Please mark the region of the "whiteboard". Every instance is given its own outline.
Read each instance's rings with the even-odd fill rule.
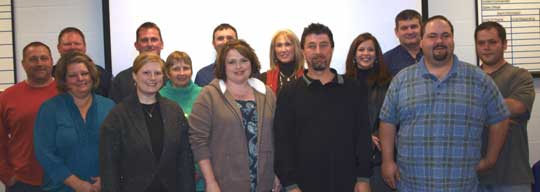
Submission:
[[[516,66],[527,69],[532,72],[540,72],[540,0],[477,0],[477,16],[479,24],[486,21],[494,21],[499,23],[505,27],[507,33],[508,47],[505,53],[505,57],[508,62]]]
[[[15,74],[14,55],[13,51],[14,47],[13,41],[12,10],[12,4],[11,0],[0,0],[0,92],[7,88],[15,83]]]
[[[331,67],[335,68],[339,73],[344,73],[346,55],[351,42],[360,33],[369,32],[378,38],[384,51],[391,49],[399,43],[394,34],[394,19],[397,14],[404,9],[414,9],[421,12],[421,0],[339,0],[335,1],[321,0],[277,0],[269,1],[235,0],[220,1],[216,0],[181,1],[159,0],[109,0],[109,6],[110,34],[112,71],[114,75],[131,66],[134,59],[138,53],[134,47],[136,36],[135,32],[138,26],[147,21],[155,22],[161,29],[164,43],[164,48],[161,53],[161,57],[165,59],[171,51],[178,50],[187,52],[192,57],[194,75],[201,68],[213,62],[215,58],[215,51],[212,45],[212,33],[214,28],[221,23],[229,23],[237,29],[239,39],[244,39],[254,48],[261,62],[261,73],[269,68],[269,49],[272,36],[278,30],[287,28],[293,30],[300,39],[304,27],[313,22],[318,22],[326,25],[333,31],[335,46]]]

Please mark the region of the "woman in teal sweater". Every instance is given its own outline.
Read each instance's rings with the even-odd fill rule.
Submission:
[[[165,64],[166,71],[168,79],[166,83],[159,93],[163,96],[174,101],[179,104],[184,112],[187,118],[191,112],[192,106],[202,88],[195,84],[191,81],[192,73],[192,63],[191,59],[187,53],[179,51],[173,51],[167,58]],[[204,191],[204,181],[198,165],[195,165],[196,169],[196,191]]]

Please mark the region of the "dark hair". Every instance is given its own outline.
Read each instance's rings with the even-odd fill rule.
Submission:
[[[318,35],[321,34],[325,34],[329,37],[330,41],[331,47],[334,48],[334,44],[333,35],[330,29],[326,26],[322,24],[318,23],[311,23],[309,26],[304,28],[301,39],[301,49],[304,49],[305,43],[305,39],[307,35],[314,34]]]
[[[421,26],[422,24],[422,19],[420,13],[415,10],[411,9],[405,9],[396,15],[395,20],[395,27],[397,30],[399,22],[399,21],[403,21],[415,19],[419,19],[418,20]]]
[[[223,23],[214,28],[213,32],[212,41],[213,43],[215,38],[215,33],[222,30],[230,29],[234,31],[236,39],[238,39],[238,35],[236,29],[231,25],[227,23]]]
[[[238,51],[241,55],[245,57],[250,61],[251,65],[251,72],[250,77],[256,76],[260,69],[260,63],[256,54],[255,53],[253,48],[251,48],[249,44],[243,40],[232,40],[234,41],[229,41],[223,46],[219,49],[216,59],[215,77],[218,79],[226,80],[225,66],[226,58],[228,52],[233,49]]]
[[[380,85],[387,83],[391,80],[391,76],[386,65],[383,60],[383,56],[382,51],[380,45],[377,40],[372,34],[368,33],[362,33],[355,38],[351,44],[348,53],[346,61],[346,69],[345,76],[351,78],[356,79],[358,71],[358,68],[356,62],[354,62],[356,55],[356,51],[359,45],[365,41],[372,40],[375,48],[376,58],[373,65],[374,73],[370,73],[368,77],[368,85],[372,86],[374,82]]]
[[[73,27],[67,27],[60,31],[60,32],[58,36],[58,44],[60,44],[61,40],[61,38],[64,34],[69,33],[76,33],[80,35],[84,44],[86,45],[85,38],[85,37],[83,33],[80,29]]]
[[[60,92],[67,92],[68,88],[66,84],[66,78],[68,65],[82,63],[86,66],[88,70],[93,83],[92,90],[94,90],[98,87],[99,83],[99,73],[96,68],[94,63],[90,57],[83,53],[77,52],[68,52],[61,57],[56,64],[55,74],[54,74],[57,85],[57,90]]]
[[[23,60],[25,59],[27,55],[26,51],[31,47],[37,47],[42,46],[46,48],[48,51],[50,57],[51,55],[51,51],[49,47],[45,44],[41,42],[37,41],[33,41],[35,42],[32,42],[26,45],[23,49]]]
[[[151,22],[146,22],[142,24],[137,28],[136,33],[136,42],[138,41],[139,33],[141,30],[146,29],[154,28],[158,31],[161,43],[162,41],[163,43],[163,40],[160,29],[155,23]]]
[[[490,21],[489,21],[481,23],[479,26],[476,27],[475,32],[475,37],[474,35],[475,40],[477,40],[477,36],[479,31],[492,29],[496,29],[497,32],[499,37],[502,42],[506,42],[507,41],[506,36],[506,31],[504,27],[500,24],[496,22]]]
[[[452,23],[445,17],[441,15],[438,15],[431,17],[422,25],[421,34],[422,38],[423,38],[425,31],[426,25],[435,20],[442,20],[448,23],[450,27],[452,35],[453,33],[454,35],[454,29]]]

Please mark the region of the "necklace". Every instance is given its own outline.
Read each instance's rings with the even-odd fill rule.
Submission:
[[[142,110],[150,117],[148,118],[151,118],[154,116],[152,114],[155,108],[156,104],[152,104],[152,105],[151,109],[147,111],[146,110]]]
[[[290,82],[293,78],[294,80],[295,75],[294,77],[295,73],[293,72],[290,76],[286,77],[280,70],[279,75],[280,73],[280,78],[282,79],[286,79],[286,82]]]

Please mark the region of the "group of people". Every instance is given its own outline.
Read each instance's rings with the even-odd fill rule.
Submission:
[[[530,191],[532,175],[528,161],[527,125],[535,95],[532,77],[527,71],[511,65],[504,58],[507,42],[505,29],[497,22],[484,22],[477,27],[474,34],[477,54],[483,64],[479,67],[461,61],[454,53],[454,33],[452,23],[443,16],[434,16],[423,22],[419,13],[413,10],[404,10],[395,17],[395,33],[401,44],[383,54],[376,37],[368,33],[359,34],[352,42],[347,56],[345,74],[339,74],[330,65],[334,48],[333,32],[323,24],[313,23],[305,27],[300,39],[291,30],[279,30],[271,39],[268,71],[260,73],[261,62],[249,44],[239,39],[235,27],[221,23],[213,32],[212,43],[217,53],[215,62],[201,69],[192,82],[192,62],[187,52],[175,51],[164,60],[159,56],[163,46],[160,28],[152,22],[143,23],[136,31],[135,47],[139,52],[131,67],[121,72],[114,78],[85,54],[86,46],[83,33],[78,28],[68,27],[61,31],[58,38],[58,50],[61,55],[54,68],[50,48],[41,42],[33,42],[24,47],[22,64],[28,79],[5,90],[0,96],[0,179],[7,187],[7,192],[28,191],[170,191],[246,191],[257,192],[280,191],[446,191]]]

